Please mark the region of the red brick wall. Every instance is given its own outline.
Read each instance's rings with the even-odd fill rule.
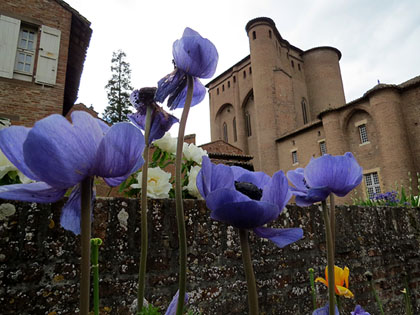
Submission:
[[[60,47],[56,83],[53,87],[40,85],[35,83],[14,79],[0,78],[0,115],[11,118],[12,124],[21,125],[32,126],[35,121],[54,113],[62,114],[65,80],[71,23],[71,13],[65,9],[53,0],[2,0],[0,3],[0,13],[20,20],[24,22],[31,23],[39,26],[44,25],[61,30]],[[33,74],[36,73],[37,58],[35,58]],[[38,32],[37,41],[37,48],[39,45],[40,35]]]

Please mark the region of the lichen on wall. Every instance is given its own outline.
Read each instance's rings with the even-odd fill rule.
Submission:
[[[3,314],[74,314],[78,307],[78,298],[80,251],[80,237],[62,229],[59,223],[62,202],[44,205],[8,201],[0,204],[0,299]],[[362,274],[369,269],[373,274],[375,286],[383,301],[386,314],[404,314],[402,290],[406,280],[409,284],[414,314],[420,313],[420,209],[344,207],[337,208],[336,265],[350,267],[350,288],[355,295],[356,300],[345,300],[343,304],[347,314],[358,303],[373,315],[377,313],[376,303]],[[309,288],[308,268],[315,268],[315,276],[323,276],[326,262],[324,227],[318,207],[302,208],[290,205],[272,225],[278,227],[303,227],[304,239],[283,249],[279,249],[270,242],[250,234],[251,250],[258,288],[261,314],[310,314],[312,305]],[[190,307],[205,314],[247,314],[246,285],[237,230],[224,224],[211,220],[204,201],[186,200],[184,203],[188,250],[187,288]],[[136,296],[138,265],[140,249],[140,203],[136,199],[112,198],[98,198],[95,205],[92,237],[103,238],[99,256],[101,308],[102,314],[130,314],[129,309]],[[178,244],[174,200],[148,200],[149,252],[147,267],[146,299],[164,311],[178,288]],[[326,301],[327,290],[321,285],[316,285],[320,305]],[[15,211],[3,211],[7,202],[15,207]]]

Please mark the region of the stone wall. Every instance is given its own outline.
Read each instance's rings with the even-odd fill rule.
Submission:
[[[16,208],[16,213],[8,216],[5,206],[0,206],[0,300],[1,314],[75,314],[78,307],[78,295],[80,238],[62,229],[58,224],[62,202],[51,205],[12,202]],[[404,314],[402,289],[405,281],[409,282],[411,303],[415,314],[420,314],[420,209],[340,207],[337,212],[337,224],[336,259],[337,265],[350,267],[350,288],[355,295],[355,300],[343,300],[346,315],[359,303],[373,315],[379,313],[363,273],[369,269],[373,274],[375,286],[384,303],[385,314]],[[311,314],[311,298],[309,292],[308,268],[314,267],[316,276],[323,276],[326,259],[323,225],[318,207],[304,208],[289,206],[280,216],[274,225],[280,227],[303,227],[304,239],[281,250],[269,242],[250,234],[252,256],[257,279],[261,314]],[[185,204],[188,244],[188,290],[190,294],[189,305],[205,314],[247,314],[246,287],[237,230],[212,220],[203,201],[187,200]],[[130,314],[129,307],[136,295],[140,239],[139,200],[100,198],[95,203],[93,236],[102,238],[105,244],[100,247],[100,289],[102,314]],[[173,200],[149,200],[149,237],[150,241],[146,298],[164,311],[177,289],[177,275],[178,267],[175,207]],[[323,285],[317,285],[319,304],[324,303],[327,292]]]

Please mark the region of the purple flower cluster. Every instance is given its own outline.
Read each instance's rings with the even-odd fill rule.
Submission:
[[[383,193],[376,193],[373,198],[376,201],[381,204],[384,204],[389,206],[398,204],[400,201],[398,198],[398,193],[394,190],[389,192]]]

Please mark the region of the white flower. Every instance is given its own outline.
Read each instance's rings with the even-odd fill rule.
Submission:
[[[174,154],[176,154],[177,138],[172,138],[170,133],[168,132],[166,132],[163,137],[157,140],[153,141],[153,144],[157,147],[158,147],[163,151]]]
[[[185,143],[183,145],[183,150],[184,158],[188,161],[193,161],[200,165],[201,165],[202,161],[202,156],[208,156],[207,151],[200,148],[193,144],[189,144]]]
[[[190,170],[188,174],[188,184],[186,187],[189,193],[190,194],[198,199],[203,199],[199,191],[198,190],[196,183],[196,179],[198,174],[201,169],[201,167],[199,166],[193,166]]]
[[[153,168],[148,168],[147,184],[147,196],[153,198],[158,199],[165,198],[169,198],[169,192],[172,187],[169,181],[171,176],[171,174],[164,171],[159,167]],[[134,188],[141,188],[142,184],[142,172],[139,172],[137,178],[138,184],[133,184],[129,187]]]

